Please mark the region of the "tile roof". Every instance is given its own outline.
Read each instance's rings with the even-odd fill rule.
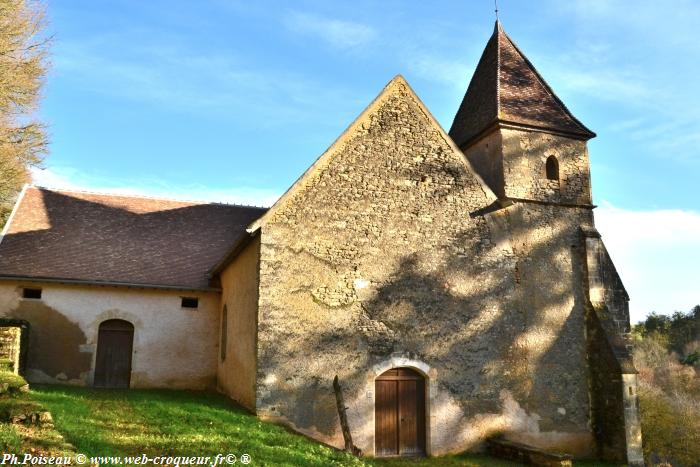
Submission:
[[[0,243],[0,276],[52,279],[101,283],[119,283],[192,289],[209,289],[208,271],[223,258],[242,235],[246,235],[245,228],[265,212],[263,208],[219,204],[186,202],[139,197],[51,190],[29,186],[21,199]]]
[[[482,132],[498,122],[526,126],[568,134],[575,137],[587,139],[594,137],[594,133],[577,120],[547,84],[531,63],[502,29],[500,22],[496,22],[494,31],[485,48],[456,115],[449,133],[458,146],[471,142]]]

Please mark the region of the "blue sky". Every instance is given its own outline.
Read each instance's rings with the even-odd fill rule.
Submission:
[[[55,35],[52,63],[41,114],[50,126],[52,146],[43,171],[35,171],[35,183],[47,186],[270,205],[333,141],[395,74],[403,74],[445,129],[449,127],[479,57],[493,29],[494,15],[492,1],[306,1],[288,2],[213,0],[199,2],[114,0],[107,2],[49,0],[49,31]],[[697,184],[700,173],[700,3],[684,0],[672,2],[579,0],[527,2],[500,0],[500,16],[505,29],[576,116],[599,135],[589,145],[598,224],[632,298],[633,319],[639,319],[652,310],[666,313],[700,304],[700,216]]]

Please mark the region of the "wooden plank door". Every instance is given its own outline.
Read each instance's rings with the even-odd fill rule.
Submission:
[[[416,456],[425,454],[425,384],[423,376],[414,371],[406,368],[391,369],[378,377],[375,383],[376,402],[375,407],[375,456]]]
[[[99,328],[94,383],[94,387],[109,388],[129,388],[131,371],[133,340],[133,325],[127,321],[119,320],[109,320],[102,323]]]
[[[398,454],[398,431],[397,388],[396,381],[385,381],[377,380],[375,386],[376,399],[375,418],[375,448],[377,456],[389,456]]]

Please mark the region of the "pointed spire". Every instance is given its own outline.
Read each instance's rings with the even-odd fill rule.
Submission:
[[[493,33],[484,50],[450,130],[449,134],[460,147],[473,141],[481,134],[498,124],[506,124],[551,131],[568,135],[575,138],[590,139],[596,135],[577,120],[547,84],[531,63],[504,31],[500,21],[496,20]]]

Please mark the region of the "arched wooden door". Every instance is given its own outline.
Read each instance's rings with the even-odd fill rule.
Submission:
[[[129,388],[130,382],[134,327],[127,321],[115,319],[102,322],[99,327],[98,341],[94,379],[94,386],[102,388]]]
[[[425,420],[425,378],[417,372],[407,368],[395,368],[387,371],[375,379],[375,456],[417,456],[425,454],[426,425]]]

